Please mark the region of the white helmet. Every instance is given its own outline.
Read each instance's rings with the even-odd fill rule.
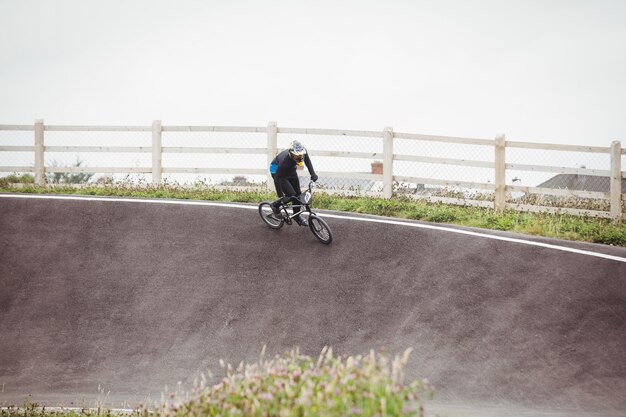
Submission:
[[[302,162],[307,152],[306,148],[297,140],[295,140],[290,143],[289,148],[289,156],[297,162]]]

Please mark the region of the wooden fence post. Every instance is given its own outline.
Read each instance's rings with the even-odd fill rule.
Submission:
[[[611,145],[611,166],[610,195],[611,204],[610,205],[611,216],[616,222],[621,222],[622,218],[621,183],[621,145],[620,141],[613,141]]]
[[[496,211],[503,212],[506,206],[506,160],[505,155],[506,143],[504,134],[496,135],[495,142],[495,198],[494,207]]]
[[[162,128],[160,120],[154,120],[152,124],[152,181],[153,185],[160,185],[162,182]]]
[[[385,127],[383,131],[383,198],[390,199],[393,194],[393,127]]]
[[[35,163],[34,167],[35,173],[35,184],[42,186],[45,184],[45,172],[44,149],[44,121],[41,119],[37,119],[34,124],[35,144]]]
[[[269,171],[269,167],[272,161],[277,153],[277,121],[269,121],[267,128],[267,160],[266,169],[268,170],[267,177],[267,187],[269,193],[275,191],[274,181]]]

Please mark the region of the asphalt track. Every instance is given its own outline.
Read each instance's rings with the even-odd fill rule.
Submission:
[[[187,384],[202,371],[219,371],[218,359],[233,363],[257,360],[264,344],[272,355],[297,347],[314,356],[327,344],[337,353],[360,354],[383,346],[391,355],[413,347],[407,378],[428,378],[438,391],[434,401],[426,403],[426,412],[458,416],[626,416],[626,248],[532,238],[516,235],[360,216],[325,213],[336,237],[330,246],[319,244],[307,229],[291,226],[275,232],[263,225],[251,205],[210,205],[107,199],[55,199],[0,195],[0,405],[21,404],[27,399],[46,405],[90,403],[101,389],[110,393],[106,399],[110,406],[133,407],[140,402],[159,399],[166,386],[174,387],[179,380]]]

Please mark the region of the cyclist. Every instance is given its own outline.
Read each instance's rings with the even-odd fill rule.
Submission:
[[[295,140],[290,143],[289,148],[279,153],[270,164],[270,172],[272,176],[279,199],[270,204],[274,215],[280,215],[279,205],[288,203],[292,198],[299,195],[301,191],[297,172],[297,168],[305,164],[311,176],[311,181],[315,182],[318,178],[314,170],[310,159],[306,149],[299,141]],[[308,226],[308,222],[297,214],[294,218],[297,223],[302,226]]]

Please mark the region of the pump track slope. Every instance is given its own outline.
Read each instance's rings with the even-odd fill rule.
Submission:
[[[133,407],[143,401],[158,400],[168,385],[172,390],[180,380],[189,385],[196,375],[209,369],[219,374],[219,359],[232,363],[257,360],[264,344],[269,357],[296,348],[315,357],[324,346],[331,346],[336,354],[360,354],[384,347],[391,356],[413,347],[406,378],[427,378],[437,389],[433,407],[448,415],[472,415],[470,405],[481,405],[480,415],[510,415],[538,412],[562,415],[626,416],[626,249],[491,233],[613,255],[612,259],[443,230],[349,219],[339,216],[327,217],[336,237],[331,246],[318,243],[308,229],[292,226],[276,231],[264,226],[252,205],[193,205],[107,199],[22,198],[4,195],[0,204],[0,406],[21,405],[27,400],[49,405],[69,405],[95,398],[100,390],[108,393],[107,404]]]

